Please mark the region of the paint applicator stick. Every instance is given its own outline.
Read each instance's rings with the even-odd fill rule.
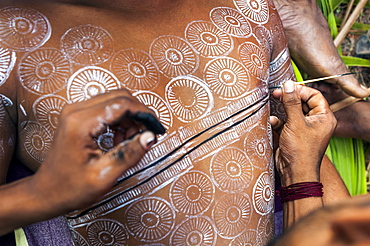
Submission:
[[[331,105],[330,104],[330,109],[334,112],[339,111],[339,110],[351,105],[358,101],[363,100],[363,98],[359,98],[350,96],[342,100]],[[370,88],[367,89],[368,95],[370,95]]]
[[[321,81],[335,78],[344,76],[348,75],[357,74],[355,73],[349,72],[347,73],[346,73],[335,75],[324,77],[313,79],[303,81],[299,82],[295,82],[295,84],[303,84],[317,82]],[[283,87],[280,85],[278,86],[269,87],[269,89],[277,89]]]

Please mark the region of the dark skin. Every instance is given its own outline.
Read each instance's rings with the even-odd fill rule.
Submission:
[[[273,92],[274,97],[280,98],[283,104],[288,117],[287,122],[285,123],[275,118],[271,118],[271,123],[273,128],[279,135],[279,143],[275,155],[276,167],[281,178],[282,186],[288,186],[295,183],[304,182],[322,182],[324,186],[324,197],[311,197],[288,202],[284,203],[284,224],[286,229],[293,224],[301,217],[312,211],[325,205],[328,205],[349,197],[348,191],[335,170],[332,164],[324,155],[328,143],[337,123],[333,114],[330,109],[328,104],[323,96],[319,91],[305,86],[295,85],[291,80],[284,84],[283,90],[277,90]]]
[[[274,243],[268,245],[281,246],[301,246],[306,245],[329,246],[349,245],[358,246],[369,245],[370,241],[370,232],[369,228],[370,218],[370,199],[369,195],[364,195],[353,198],[334,206],[326,207],[313,212],[304,217],[298,222],[279,239]]]
[[[149,131],[133,136],[140,129],[146,129],[143,124],[132,121],[127,115],[144,112],[154,116],[153,112],[133,97],[124,89],[101,95],[87,101],[67,106],[63,109],[60,119],[60,126],[57,131],[49,154],[43,164],[35,175],[1,187],[1,193],[6,197],[12,198],[1,204],[1,221],[7,223],[1,223],[0,235],[23,225],[52,218],[76,209],[82,208],[95,202],[112,187],[120,175],[130,167],[137,163],[146,152],[156,141],[155,135]],[[94,139],[109,126],[118,126],[126,129],[128,139],[120,138],[121,143],[112,151],[104,154],[96,145]],[[84,120],[84,127],[79,123]],[[20,217],[19,208],[23,211]],[[68,163],[75,163],[69,166]]]
[[[104,155],[97,150],[96,145],[92,145],[92,140],[109,125],[116,126],[118,121],[109,119],[109,114],[105,114],[106,106],[103,102],[111,103],[116,99],[106,98],[101,98],[93,103],[91,101],[75,106],[68,106],[61,115],[60,126],[49,156],[40,170],[34,177],[23,180],[2,188],[2,196],[8,198],[11,202],[4,204],[0,211],[4,211],[0,221],[7,221],[7,225],[1,225],[1,234],[29,223],[54,217],[75,209],[81,208],[96,201],[115,181],[125,170],[136,163],[147,149],[138,145],[141,138],[137,137],[133,138],[133,142],[126,142],[126,144],[134,144],[135,155],[131,157],[130,147],[126,149],[122,146],[110,153]],[[117,31],[116,36],[133,38],[129,40],[119,40],[117,49],[134,46],[145,49],[158,34],[156,32],[166,32],[171,23],[175,23],[185,17],[177,14],[176,7],[184,1],[176,1],[166,7],[171,14],[158,17],[152,10],[162,9],[165,0],[153,2],[149,10],[145,4],[135,4],[128,8],[121,3],[134,3],[132,1],[99,1],[89,2],[89,6],[95,4],[99,7],[104,5],[104,9],[97,9],[83,5],[76,5],[73,12],[68,5],[57,8],[44,7],[43,11],[50,10],[56,12],[50,14],[50,20],[61,29],[55,28],[53,31],[56,36],[61,36],[68,27],[73,24],[67,23],[76,21],[80,24],[90,23],[90,17],[94,16],[93,24],[100,25],[102,20],[106,20],[105,27]],[[133,123],[127,112],[132,112],[131,108],[122,107],[120,112],[116,115],[126,129],[127,136],[120,140],[130,137],[140,129],[144,128],[143,124]],[[19,125],[13,124],[10,131],[6,131],[3,136],[10,138],[16,135],[16,130],[21,128],[20,124],[25,118],[18,109],[9,110],[6,124],[18,121]],[[32,104],[21,100],[26,97],[31,102],[35,100],[25,93],[17,92],[11,87],[5,94],[24,107],[30,108]],[[39,164],[27,157],[25,151],[17,149],[17,155],[35,171]],[[78,160],[79,165],[66,168],[64,164],[54,160],[61,160],[66,161],[66,154],[59,152],[61,149],[73,152],[67,160],[72,159],[74,164]],[[115,23],[116,19],[126,21],[125,29],[119,29]],[[153,16],[157,18],[166,18],[163,25],[148,25],[155,23]],[[125,94],[124,98],[129,101],[134,111],[139,109],[136,103],[131,104],[131,97]],[[67,12],[69,17],[64,24],[56,21]],[[97,110],[103,121],[99,121],[91,115],[97,115],[88,111]],[[189,20],[192,20],[193,14],[197,8],[188,8]],[[50,45],[59,46],[59,39],[49,40]],[[61,185],[54,177],[56,172],[65,184]],[[141,18],[137,18],[137,10],[146,12]],[[121,15],[119,6],[127,9],[125,15]],[[80,14],[87,9],[92,12],[89,16]],[[81,177],[75,173],[83,172],[87,176]],[[125,160],[124,165],[115,165],[121,162],[123,156]],[[13,155],[11,147],[6,158]],[[81,195],[88,187],[91,192]],[[74,194],[67,194],[71,189],[75,191]],[[19,136],[21,142],[23,134],[21,130]],[[6,167],[2,167],[2,173],[6,173]],[[140,29],[137,22],[143,22]],[[81,121],[87,121],[88,122],[81,126]],[[51,190],[42,190],[46,186]],[[76,137],[82,141],[75,142]],[[65,138],[72,135],[73,139]],[[9,159],[3,163],[10,163]],[[149,113],[148,109],[143,110]]]
[[[327,22],[316,2],[307,0],[273,0],[281,17],[289,48],[292,58],[301,71],[305,72],[311,77],[316,78],[329,76],[339,74],[347,73],[349,70],[340,57],[332,39]],[[334,136],[364,139],[370,141],[369,117],[364,112],[370,111],[370,103],[361,101],[335,112],[338,124],[334,132]],[[315,83],[311,86],[321,91],[328,101],[330,105],[351,96],[362,98],[368,96],[368,91],[362,86],[359,83],[355,76],[351,75],[333,79],[320,83]]]

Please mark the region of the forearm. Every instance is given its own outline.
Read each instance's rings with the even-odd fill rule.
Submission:
[[[338,172],[332,163],[327,156],[324,156],[321,166],[320,173],[320,180],[323,185],[323,189],[324,193],[323,200],[324,206],[326,206],[334,204],[347,199],[351,197],[343,181]]]
[[[287,229],[302,217],[312,211],[323,206],[324,204],[323,197],[309,197],[300,199],[284,202],[283,206],[284,214],[284,228]],[[304,182],[320,182],[320,174],[316,171],[300,172],[303,170],[296,170],[292,169],[295,167],[294,163],[289,166],[293,168],[285,171],[281,176],[282,188],[290,185],[299,183]]]
[[[31,176],[0,187],[0,195],[1,199],[0,206],[0,236],[13,230],[35,222],[42,221],[64,214],[65,212],[61,206],[57,205],[57,201],[53,201],[49,199],[44,195],[37,191],[38,187],[35,187],[34,177]]]
[[[317,5],[316,1],[298,0],[275,0],[279,13],[282,19],[284,30],[285,30],[289,48],[293,59],[300,68],[307,73],[313,76],[325,76],[349,71],[342,61],[333,42],[326,20],[321,11]]]
[[[323,197],[310,197],[287,202],[284,203],[284,228],[286,229],[297,221],[298,219],[314,210],[323,206],[331,205],[339,202],[345,200],[350,197],[349,193],[344,183],[339,174],[327,156],[324,156],[321,163],[320,172],[308,171],[309,172],[295,174],[296,170],[290,170],[286,172],[291,174],[282,177],[282,186],[287,186],[295,183],[306,182],[321,182],[323,185]]]

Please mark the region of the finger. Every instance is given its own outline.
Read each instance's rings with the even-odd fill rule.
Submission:
[[[303,117],[301,99],[299,93],[297,92],[295,83],[291,80],[287,80],[283,85],[282,101],[285,111],[287,115],[288,119],[298,119],[299,117]]]
[[[369,93],[367,90],[367,88],[359,84],[358,80],[353,76],[352,75],[350,76],[346,76],[338,78],[337,83],[341,88],[341,89],[349,95],[352,96],[362,98],[366,97],[370,94]]]
[[[154,126],[162,126],[162,127],[159,131],[154,127],[149,128],[157,132],[158,134],[162,132],[164,128],[154,114],[151,110],[144,105],[134,100],[129,100],[125,97],[115,97],[107,101],[101,102],[98,104],[92,104],[83,108],[79,108],[73,111],[74,115],[69,118],[75,119],[75,125],[79,125],[82,121],[85,127],[82,129],[88,129],[90,137],[98,137],[102,132],[106,131],[106,126],[120,125],[127,129],[131,127],[136,131],[139,123],[141,125],[142,122],[136,123],[132,119],[131,115],[136,115],[139,113],[142,115],[150,115],[148,122]]]
[[[155,144],[157,140],[154,134],[149,131],[145,131],[144,133],[138,134],[133,138],[125,141],[120,144],[113,150],[108,152],[100,157],[98,161],[94,164],[103,172],[105,171],[104,175],[106,175],[104,178],[111,180],[113,185],[122,174],[131,167],[137,164],[147,151]]]
[[[280,99],[282,95],[282,89],[275,89],[272,93],[272,94],[275,99]]]
[[[281,120],[275,116],[270,116],[270,120],[269,118],[270,124],[272,128],[275,132],[280,133],[284,125],[284,121]]]
[[[300,86],[299,89],[299,93],[302,100],[303,101],[304,101],[307,106],[306,111],[308,111],[307,115],[326,114],[330,111],[329,105],[328,104],[325,98],[321,93],[321,92],[315,89],[305,86]]]

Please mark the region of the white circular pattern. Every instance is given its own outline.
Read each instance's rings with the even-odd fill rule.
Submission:
[[[250,72],[258,78],[264,81],[268,79],[269,73],[269,64],[264,52],[256,45],[250,42],[245,42],[239,46],[239,52],[240,58],[242,62]]]
[[[52,137],[48,131],[38,123],[36,122],[28,121],[30,122],[27,122],[23,130],[25,135],[24,140],[24,146],[27,152],[32,158],[40,163],[42,163],[44,160],[47,154],[50,149],[52,141]]]
[[[211,177],[214,182],[219,189],[225,192],[232,192],[239,191],[249,186],[251,181],[253,178],[253,170],[252,166],[250,162],[243,151],[237,148],[227,148],[220,151],[216,154],[213,157],[210,164],[210,169]]]
[[[223,31],[214,26],[212,23],[204,21],[195,21],[188,24],[188,25],[185,31],[185,36],[189,43],[199,52],[201,56],[209,58],[216,57],[229,54],[233,47],[233,41],[230,36]]]
[[[33,104],[33,110],[38,122],[50,132],[55,131],[58,125],[59,117],[60,114],[63,108],[67,103],[66,99],[60,96],[54,95],[46,95],[37,99]]]
[[[86,240],[82,237],[83,236],[74,230],[70,230],[74,246],[89,246],[89,245]]]
[[[251,216],[251,207],[250,198],[245,194],[227,194],[216,203],[212,214],[218,233],[221,237],[230,239],[234,238],[242,233],[246,230],[246,225],[250,224]]]
[[[238,11],[232,8],[224,7],[219,7],[212,9],[210,16],[213,23],[219,28],[229,34],[235,37],[242,38],[248,38],[252,33],[252,29],[250,24],[248,20]]]
[[[189,43],[185,40],[181,38],[174,36],[160,36],[153,41],[150,47],[150,53],[153,58],[158,66],[160,70],[165,76],[170,78],[182,75],[186,75],[191,74],[198,68],[199,64],[199,58],[195,51]]]
[[[70,29],[62,36],[61,41],[61,47],[66,56],[70,58],[73,62],[82,65],[96,65],[102,63],[106,61],[112,56],[113,52],[113,39],[109,33],[104,29],[96,26],[90,25],[80,25],[82,26],[77,26]]]
[[[274,225],[272,215],[261,216],[258,222],[257,231],[258,237],[256,241],[260,244],[258,245],[265,245],[273,239],[274,235]]]
[[[51,27],[49,22],[47,18],[36,10],[26,8],[16,7],[6,7],[1,9],[0,10],[0,41],[3,45],[12,50],[19,51],[29,51],[34,50],[40,47],[50,38],[51,32]]]
[[[205,174],[201,172],[197,171],[190,171],[179,178],[173,183],[170,189],[170,198],[176,210],[187,215],[196,215],[201,213],[207,210],[211,204],[213,200],[214,196],[214,188],[212,183],[209,177]]]
[[[287,42],[285,38],[285,34],[283,26],[280,18],[277,14],[273,13],[270,17],[270,23],[275,23],[275,24],[270,26],[270,32],[273,33],[274,37],[274,49],[278,50],[279,51],[283,50],[287,45]]]
[[[239,236],[231,241],[229,245],[230,246],[263,246],[259,244],[257,242],[257,232],[254,230],[247,230]]]
[[[87,233],[87,238],[90,246],[118,246],[127,245],[128,234],[126,232],[122,224],[114,220],[106,219],[99,219],[92,222],[86,227]]]
[[[168,202],[161,198],[153,197],[141,199],[130,205],[127,209],[125,215],[126,225],[131,235],[132,235],[138,240],[148,242],[153,242],[158,241],[164,238],[171,232],[174,225],[175,215],[173,210]]]
[[[146,91],[140,91],[142,92],[133,93],[133,97],[134,96],[142,103],[152,110],[153,110],[156,115],[159,119],[160,121],[166,129],[167,130],[171,127],[173,122],[173,118],[168,106],[166,102],[158,95],[152,92]]]
[[[234,0],[234,3],[237,8],[246,16],[246,18],[253,22],[257,24],[266,24],[269,18],[269,9],[268,4],[266,0]]]
[[[268,172],[263,172],[258,178],[253,189],[253,205],[257,213],[261,215],[266,215],[271,212],[274,206],[274,186],[273,181],[271,175],[268,174]]]
[[[270,161],[270,158],[272,154],[272,147],[270,139],[267,131],[268,130],[261,126],[256,126],[250,131],[245,139],[244,145],[247,152],[247,155],[251,161],[252,165],[257,168],[264,170],[266,169]]]
[[[211,246],[215,245],[217,236],[214,227],[209,218],[202,216],[198,217],[193,217],[189,218],[181,223],[174,231],[171,237],[170,245],[177,245],[198,246]]]
[[[206,64],[204,71],[204,78],[210,89],[222,99],[227,100],[234,100],[245,95],[248,92],[250,79],[248,70],[238,61],[233,58],[225,57],[223,58],[216,58]]]
[[[153,59],[146,52],[139,50],[129,49],[119,51],[113,58],[111,66],[111,70],[125,87],[131,90],[145,90],[154,89],[158,85],[159,81],[159,72],[157,67]]]
[[[204,82],[198,78],[193,76],[181,76],[171,80],[166,86],[165,90],[166,94],[166,99],[171,109],[178,119],[184,122],[190,122],[195,119],[197,119],[209,113],[214,105],[214,99],[210,90]]]
[[[69,78],[67,88],[67,97],[69,102],[73,103],[83,101],[89,99],[94,96],[113,90],[117,90],[121,87],[118,79],[109,71],[105,69],[99,67],[93,66],[88,66],[81,69],[76,72]]]
[[[63,53],[56,49],[52,48],[41,48],[27,54],[20,62],[18,70],[20,82],[21,82],[22,86],[31,92],[37,94],[49,94],[54,93],[60,90],[65,87],[68,78],[71,74],[71,68],[70,63]]]
[[[8,77],[14,66],[16,59],[15,53],[5,48],[1,47],[0,48],[0,87],[6,81]]]
[[[259,47],[263,50],[265,51],[266,57],[269,57],[269,53],[270,55],[273,49],[273,42],[270,31],[264,26],[259,25],[254,28],[254,31],[253,31],[256,37],[256,38],[260,45]]]

